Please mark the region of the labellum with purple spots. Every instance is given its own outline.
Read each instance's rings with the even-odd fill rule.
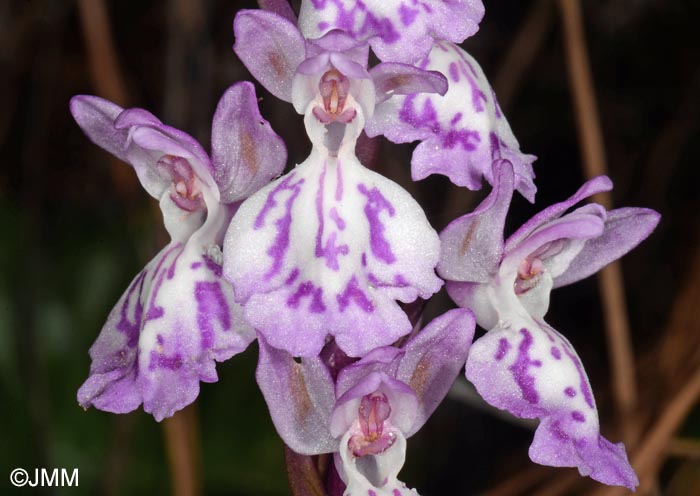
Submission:
[[[144,188],[160,202],[165,224],[172,240],[136,277],[111,313],[90,353],[92,360],[90,376],[77,393],[80,404],[118,413],[130,412],[142,404],[158,421],[191,403],[199,393],[199,381],[213,382],[217,380],[215,364],[243,351],[255,337],[253,329],[243,320],[242,309],[234,301],[233,288],[221,277],[222,265],[221,241],[226,227],[239,202],[280,173],[286,160],[286,150],[281,140],[260,116],[253,86],[249,83],[240,83],[228,89],[219,103],[214,120],[211,159],[196,141],[183,132],[165,125],[149,112],[139,109],[124,110],[110,102],[93,96],[75,96],[71,102],[71,112],[80,126],[92,141],[133,166]],[[262,145],[258,150],[249,143]]]

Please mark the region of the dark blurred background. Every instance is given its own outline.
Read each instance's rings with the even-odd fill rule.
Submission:
[[[255,7],[255,2],[223,0],[120,1],[114,0],[4,0],[0,5],[0,273],[0,493],[12,492],[8,473],[15,467],[79,468],[79,488],[43,489],[54,494],[166,494],[173,490],[163,427],[141,411],[119,416],[79,408],[74,395],[89,371],[88,350],[114,303],[140,268],[167,242],[155,202],[141,189],[131,169],[88,142],[67,111],[72,94],[98,94],[125,106],[143,107],[208,144],[211,118],[219,96],[232,82],[251,78],[232,51],[232,21],[237,9]],[[633,415],[616,419],[608,348],[598,286],[595,277],[554,292],[547,321],[571,339],[589,373],[599,406],[603,433],[612,440],[622,440],[620,427],[628,421],[637,426],[629,447],[633,454],[654,459],[643,475],[651,482],[643,494],[700,494],[700,415],[692,383],[700,365],[700,265],[698,258],[700,168],[694,152],[699,135],[700,95],[700,47],[696,35],[700,3],[693,0],[590,0],[582,2],[587,42],[616,206],[647,206],[663,213],[656,233],[622,261],[627,303],[621,310],[630,321],[639,399]],[[523,151],[537,155],[537,206],[516,197],[509,222],[512,229],[547,204],[567,198],[584,180],[558,3],[550,0],[486,0],[486,16],[477,35],[463,43],[489,76]],[[401,478],[424,494],[589,494],[599,486],[573,476],[574,469],[537,468],[526,458],[532,430],[486,411],[469,392],[451,394],[424,429],[408,443],[408,461]],[[201,453],[201,485],[204,494],[287,495],[282,449],[253,378],[257,349],[254,344],[246,353],[218,366],[220,383],[204,385],[190,416],[195,422],[194,459]],[[409,173],[411,147],[381,142],[375,167],[417,195],[437,230],[473,207],[485,193],[455,189],[439,176],[412,185]],[[289,146],[290,166],[303,160],[310,147],[297,113],[258,86],[262,112]],[[451,305],[443,293],[428,305],[428,315],[436,315]],[[24,487],[17,494],[41,492]]]

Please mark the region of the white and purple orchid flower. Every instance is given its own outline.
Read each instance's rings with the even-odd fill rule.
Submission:
[[[516,177],[515,188],[530,201],[534,202],[536,190],[533,180],[535,176],[532,166],[535,156],[520,153],[519,145],[497,102],[495,94],[477,61],[457,45],[443,41],[435,41],[431,52],[417,65],[421,69],[442,73],[448,77],[449,88],[446,94],[413,94],[394,97],[378,104],[372,119],[368,121],[366,131],[369,136],[383,135],[393,142],[401,143],[421,141],[414,151],[412,158],[412,179],[419,180],[433,174],[445,175],[455,184],[473,190],[480,190],[483,176],[490,184],[494,184],[491,164],[496,160],[507,159],[513,164]]]
[[[456,308],[437,318],[422,330],[414,335],[400,348],[389,346],[376,348],[359,360],[340,367],[337,361],[324,360],[325,354],[295,361],[289,353],[271,346],[260,336],[260,357],[256,375],[278,432],[287,445],[297,452],[306,455],[334,453],[338,472],[346,484],[345,495],[405,496],[418,494],[396,479],[405,459],[406,440],[421,428],[443,399],[465,362],[474,331],[475,322],[472,312]]]
[[[90,376],[77,393],[80,405],[120,413],[130,412],[143,403],[144,410],[160,420],[194,401],[199,391],[199,382],[216,382],[215,364],[243,351],[255,337],[255,332],[243,318],[241,308],[235,302],[232,288],[222,277],[221,241],[232,214],[240,202],[280,173],[286,160],[286,147],[259,113],[254,89],[251,83],[237,83],[225,93],[218,105],[213,123],[211,159],[198,143],[187,134],[163,124],[153,115],[142,109],[123,109],[108,101],[92,96],[75,96],[71,102],[71,111],[78,124],[93,142],[133,166],[141,183],[148,193],[159,201],[171,242],[138,274],[112,311],[90,353],[92,360]]]
[[[356,39],[368,42],[381,61],[411,63],[418,62],[430,52],[434,38],[458,43],[475,34],[484,15],[484,4],[478,0],[302,0],[298,26],[306,38],[317,38],[332,30],[337,29],[344,31]]]
[[[379,88],[397,87],[387,81],[400,78],[413,92],[426,85],[432,90],[441,76],[400,64],[377,65],[374,81],[366,70],[368,47],[337,31],[304,46],[304,40],[291,23],[272,12],[243,11],[236,17],[237,49],[255,76],[279,96],[293,100],[296,109],[304,115],[304,122],[313,147],[310,157],[292,171],[246,200],[232,221],[224,245],[224,273],[234,286],[238,300],[244,305],[246,318],[266,339],[270,345],[304,357],[318,355],[330,334],[345,353],[359,357],[378,347],[388,345],[411,331],[411,323],[396,301],[407,302],[433,295],[443,284],[433,271],[439,257],[439,240],[418,203],[398,185],[364,167],[355,156],[355,145],[368,115],[373,111]],[[269,68],[281,43],[289,56],[275,64],[284,71]],[[270,38],[257,45],[254,41],[263,32]],[[257,54],[241,47],[257,46]],[[281,87],[272,85],[283,80],[288,82]]]
[[[454,221],[441,234],[443,253],[437,270],[447,281],[447,290],[457,305],[474,310],[478,325],[489,331],[473,344],[466,364],[466,375],[486,401],[519,417],[541,419],[529,452],[532,461],[545,465],[578,467],[580,473],[607,484],[628,486],[632,490],[639,482],[629,463],[622,444],[612,444],[600,435],[597,410],[589,382],[580,360],[569,341],[543,320],[549,305],[549,295],[552,288],[572,283],[588,276],[632,249],[652,232],[660,217],[655,211],[642,208],[624,208],[608,211],[594,203],[565,213],[578,202],[598,192],[610,190],[613,183],[603,175],[589,181],[573,196],[540,212],[503,242],[503,227],[513,191],[514,175],[512,166],[507,160],[494,163],[495,188],[475,211]]]

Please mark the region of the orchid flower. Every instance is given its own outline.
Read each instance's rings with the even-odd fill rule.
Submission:
[[[310,156],[292,171],[246,200],[232,221],[224,242],[224,274],[234,287],[238,301],[244,305],[246,319],[259,331],[270,345],[304,357],[318,355],[330,334],[346,354],[360,357],[375,348],[388,345],[412,331],[411,323],[396,301],[409,302],[428,297],[440,289],[442,282],[433,272],[439,258],[439,240],[418,203],[400,186],[362,166],[353,153],[367,116],[374,110],[378,87],[396,87],[388,82],[393,75],[408,74],[401,84],[415,89],[422,82],[443,78],[402,64],[376,66],[377,87],[366,69],[368,48],[336,30],[307,45],[292,23],[269,11],[244,11],[236,16],[236,50],[254,75],[278,96],[292,100],[297,110],[304,114],[304,124],[313,146]]]
[[[211,159],[195,140],[183,132],[163,124],[149,112],[137,108],[125,110],[110,102],[94,96],[75,96],[71,102],[71,111],[78,124],[93,142],[133,166],[141,183],[149,194],[159,200],[171,241],[135,278],[110,314],[97,340],[90,350],[92,361],[90,376],[78,392],[78,401],[85,408],[92,406],[111,412],[126,413],[141,405],[159,421],[194,401],[199,391],[199,382],[216,382],[215,364],[243,351],[255,337],[254,331],[243,319],[241,308],[235,302],[232,288],[221,276],[222,255],[220,246],[225,229],[237,204],[282,171],[286,158],[285,145],[259,114],[254,88],[249,82],[231,86],[219,102],[213,122]]]
[[[334,453],[338,472],[347,485],[344,495],[408,496],[417,495],[396,478],[405,460],[406,440],[421,428],[445,396],[465,362],[474,331],[474,317],[469,310],[455,309],[436,319],[408,340],[401,349],[389,346],[376,348],[361,359],[338,370],[319,357],[303,358],[299,364],[286,352],[271,346],[260,336],[260,357],[256,375],[278,432],[288,446],[299,453],[308,455]]]
[[[473,310],[478,324],[489,331],[473,344],[466,364],[466,375],[486,401],[519,417],[541,419],[529,452],[532,461],[545,465],[578,467],[581,474],[611,485],[622,485],[634,490],[638,480],[628,461],[622,444],[613,444],[600,435],[597,410],[589,382],[579,358],[568,340],[543,320],[548,308],[550,289],[575,282],[592,274],[629,251],[649,235],[659,221],[659,215],[651,210],[640,208],[624,208],[608,211],[598,204],[590,204],[565,214],[571,207],[593,194],[611,189],[612,183],[605,175],[590,180],[566,201],[550,206],[532,218],[504,242],[502,236],[505,218],[512,195],[514,178],[513,167],[507,160],[494,163],[495,188],[475,211],[454,221],[441,234],[443,252],[438,271],[447,281],[447,291],[457,304]]]
[[[418,62],[430,52],[434,38],[460,43],[477,32],[479,24],[484,15],[484,6],[480,0],[412,0],[408,1],[390,0],[302,0],[299,21],[300,29],[306,38],[317,38],[334,29],[340,29],[359,40],[368,41],[380,60],[408,63]]]
[[[369,136],[384,135],[393,142],[402,143],[420,140],[412,156],[412,176],[415,181],[436,173],[447,176],[454,184],[474,190],[481,189],[482,175],[490,184],[494,184],[491,165],[494,160],[507,159],[513,164],[516,177],[515,188],[532,203],[535,197],[534,172],[532,166],[535,156],[520,153],[519,145],[497,102],[495,94],[477,61],[457,45],[443,41],[436,41],[430,53],[418,66],[422,69],[439,72],[448,76],[449,88],[446,94],[416,94],[394,97],[378,105],[374,115],[368,122],[366,131]]]
[[[436,71],[427,71],[404,63],[383,63],[367,70],[369,47],[364,41],[354,39],[346,32],[339,30],[330,31],[319,39],[305,40],[290,17],[294,13],[285,15],[281,8],[273,11],[255,10],[243,10],[238,13],[234,22],[236,41],[234,51],[257,80],[269,91],[282,100],[293,103],[297,113],[304,114],[309,103],[320,91],[323,95],[324,105],[316,113],[328,122],[335,120],[345,121],[351,118],[352,108],[345,115],[339,108],[345,109],[345,101],[350,94],[362,107],[366,118],[372,115],[375,104],[386,100],[392,96],[426,92],[444,94],[447,90],[447,79]]]

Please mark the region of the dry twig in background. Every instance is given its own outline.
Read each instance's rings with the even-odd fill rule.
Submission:
[[[638,402],[633,350],[631,342],[621,267],[619,262],[614,262],[606,267],[600,272],[599,283],[612,370],[613,396],[616,408],[618,427],[628,449],[634,447],[639,431],[639,424],[633,421]],[[603,140],[583,28],[583,20],[580,2],[576,0],[558,0],[564,29],[565,49],[571,89],[576,113],[583,164],[586,177],[590,178],[607,173]],[[608,192],[594,196],[594,200],[608,209],[612,206],[612,197]]]

